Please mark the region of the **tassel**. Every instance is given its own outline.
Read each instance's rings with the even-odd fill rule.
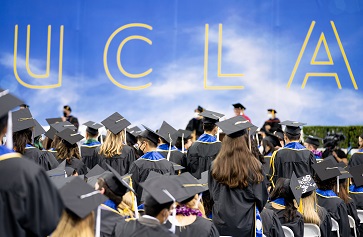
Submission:
[[[13,132],[12,127],[13,129],[12,120],[12,113],[10,110],[8,113],[7,133],[6,134],[6,147],[11,150],[13,149],[13,139],[12,135],[13,137],[12,130]]]
[[[250,128],[248,128],[248,137],[249,149],[251,152],[251,139],[250,132]]]
[[[195,208],[198,209],[199,204],[201,201],[203,193],[200,193],[200,194],[196,203]]]
[[[167,159],[169,162],[171,153],[172,140],[169,132],[168,136],[169,134],[169,139],[170,143],[169,141],[169,147],[167,157]]]
[[[217,132],[216,137],[217,137],[217,141],[219,141],[219,138],[220,132],[219,128],[217,128]]]
[[[303,212],[303,207],[302,198],[300,198],[298,209],[298,213],[299,211],[302,215],[304,211]]]
[[[100,136],[101,136],[101,140],[100,138],[101,141],[101,145],[102,144],[104,143],[103,138],[102,132]]]
[[[98,206],[97,210],[96,225],[96,230],[95,237],[100,237],[101,221],[101,206]]]
[[[174,197],[166,190],[163,190],[163,192],[173,200],[173,213],[172,211],[173,220],[171,228],[169,230],[173,233],[175,234],[176,224],[175,226],[176,218],[176,201]]]
[[[124,140],[126,146],[127,144],[127,132],[126,134],[127,131],[125,127],[124,132]]]
[[[337,193],[339,193],[339,176],[337,176]]]
[[[184,133],[182,133],[182,151],[183,155],[185,151],[184,140]]]

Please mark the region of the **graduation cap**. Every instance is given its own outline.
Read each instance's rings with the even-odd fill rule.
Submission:
[[[66,169],[65,170],[67,177],[69,177],[73,175],[75,171],[75,169],[69,166],[68,166],[64,168]]]
[[[328,160],[324,159],[322,162],[313,164],[312,167],[315,171],[322,182],[323,181],[332,178],[339,177],[341,174],[339,170],[337,165],[334,165],[334,163],[332,160]]]
[[[137,136],[142,132],[140,128],[136,126],[135,126],[131,128],[127,128],[126,131],[127,141],[128,141],[132,144],[136,144],[137,142]]]
[[[241,103],[236,103],[231,105],[235,108],[238,108],[246,110],[246,106],[245,108]]]
[[[114,134],[116,135],[124,129],[128,127],[131,123],[117,112],[116,112],[101,122],[104,126]]]
[[[294,171],[293,170],[292,176],[290,180],[290,181],[289,185],[294,197],[296,201],[299,205],[300,207],[300,200],[302,193],[303,190],[296,175]]]
[[[299,176],[298,181],[300,185],[301,190],[302,188],[302,197],[304,197],[304,193],[307,197],[309,193],[310,193],[318,187],[314,181],[313,177],[310,175],[306,175],[301,177],[300,178]]]
[[[106,171],[103,168],[97,164],[86,174],[86,178],[92,177],[93,176],[100,175]]]
[[[178,138],[181,138],[182,140],[182,151],[184,154],[185,150],[184,143],[185,139],[190,139],[192,134],[192,132],[188,130],[179,129],[179,130],[172,135],[173,143],[174,146]]]
[[[363,185],[363,165],[357,165],[359,166],[354,166],[349,168],[349,171],[353,177],[353,179],[355,186],[359,187]]]
[[[121,196],[122,196],[129,190],[135,193],[134,189],[124,180],[127,179],[131,176],[128,174],[127,174],[123,176],[120,175],[117,171],[107,164],[106,164],[108,168],[111,172],[105,172],[103,176],[102,174],[102,178],[104,179],[108,186],[116,195]]]
[[[266,136],[263,140],[269,141],[274,147],[279,146],[280,146],[280,141],[278,137],[272,134],[266,134]]]
[[[151,141],[156,144],[158,144],[158,141],[159,135],[155,132],[149,128],[143,125],[142,125],[145,129],[139,136],[147,139]]]
[[[65,177],[60,176],[58,177],[51,178],[52,183],[53,183],[58,190],[65,186],[68,183],[77,178],[78,179],[83,179],[79,176],[73,176]]]
[[[203,185],[203,187],[204,185],[207,191],[209,189],[208,184],[208,172],[210,171],[206,170],[208,171],[203,171],[205,172],[201,173],[201,179],[199,179],[199,183]]]
[[[63,122],[62,118],[58,117],[60,118],[47,118],[46,120],[49,125],[61,122]]]
[[[98,134],[98,129],[102,127],[103,125],[97,123],[92,121],[89,121],[83,124],[83,125],[87,126],[87,127],[86,131],[90,134],[94,136]]]
[[[340,162],[338,163],[334,156],[331,155],[323,159],[325,161],[331,160],[333,162],[334,166],[341,167],[343,168],[347,166],[346,165],[344,162]]]
[[[203,116],[203,123],[210,124],[214,124],[218,122],[220,121],[218,120],[224,116],[224,114],[219,113],[211,111],[205,110],[203,112],[198,115]]]
[[[340,173],[339,179],[341,180],[349,178],[352,178],[353,177],[350,173],[349,171],[342,167],[338,167],[339,170],[341,174]]]
[[[222,129],[223,132],[228,136],[232,138],[235,138],[243,135],[247,133],[249,131],[246,129],[251,129],[254,125],[242,117],[241,116],[238,116],[225,120],[221,122],[216,123],[217,126]]]
[[[179,186],[177,190],[177,194],[175,195],[178,202],[182,202],[198,194],[208,190],[207,186],[201,183],[193,176],[188,172],[187,172],[177,176],[173,177],[178,184]]]
[[[301,126],[306,125],[306,123],[304,123],[293,121],[287,120],[280,123],[278,124],[282,125],[286,125],[285,130],[284,132],[294,136],[295,135],[299,135],[301,131]]]
[[[200,113],[204,111],[203,106],[202,108],[199,104],[196,110],[200,112]]]
[[[305,140],[306,143],[314,145],[318,147],[319,147],[321,138],[317,137],[316,137],[309,135]]]
[[[36,119],[34,119],[35,126],[34,127],[34,132],[33,130],[34,137],[37,137],[45,133],[45,130],[44,129]]]
[[[12,115],[13,132],[16,132],[21,131],[26,129],[31,128],[35,126],[35,123],[31,113],[30,114],[30,110],[27,108],[25,109],[23,109],[16,111],[13,112]]]
[[[284,133],[282,129],[280,128],[278,128],[273,134],[279,138],[280,140],[284,140]]]
[[[46,171],[46,172],[48,176],[48,177],[52,179],[52,178],[63,177],[63,178],[67,176],[65,169],[66,164],[66,160],[65,160],[62,162],[54,169]]]
[[[8,113],[8,112],[24,103],[23,101],[13,95],[9,93],[9,90],[4,90],[0,88],[0,117],[2,117]]]
[[[53,127],[50,127],[48,130],[44,135],[49,138],[52,139],[54,138],[54,134],[55,136],[57,132]]]
[[[274,109],[268,109],[267,111],[273,114],[276,114],[278,112]]]
[[[173,166],[175,172],[185,169],[186,168],[176,163],[172,162],[170,162],[174,165]]]
[[[84,182],[81,178],[75,178],[70,182],[63,186],[60,190],[60,194],[67,210],[71,212],[77,216],[82,219],[84,218],[101,204],[105,202],[108,198],[100,193],[99,191],[95,190]]]
[[[171,143],[172,141],[172,140],[171,136],[178,131],[169,124],[165,121],[164,120],[158,132],[158,135],[166,141],[168,142],[166,143]]]
[[[174,179],[169,176],[165,176],[161,175],[160,176],[152,177],[148,177],[144,182],[140,183],[140,185],[147,193],[145,196],[144,204],[149,206],[160,205],[168,203],[175,202],[176,200],[177,199],[173,196],[177,193],[177,189],[179,188],[178,183],[176,183]]]
[[[69,143],[69,144],[73,145],[84,138],[83,136],[70,129],[64,129],[64,130],[56,134],[58,136]]]
[[[50,127],[54,128],[56,131],[57,132],[61,132],[66,129],[70,129],[71,130],[76,131],[76,127],[68,121],[64,121],[64,122],[55,123],[50,125]]]

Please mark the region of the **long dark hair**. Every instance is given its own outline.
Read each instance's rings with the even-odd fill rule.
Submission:
[[[19,153],[22,154],[26,153],[25,152],[26,145],[32,143],[32,130],[33,129],[30,128],[26,129],[19,131],[13,133],[13,142],[14,150]]]
[[[278,198],[284,198],[285,202],[285,210],[284,217],[286,222],[291,222],[296,217],[296,213],[297,209],[294,205],[294,197],[289,185],[290,183],[290,179],[283,178],[279,178],[276,183],[274,190],[270,193],[270,198],[272,201],[277,199]]]
[[[58,154],[56,158],[62,160],[67,159],[67,161],[70,161],[72,157],[73,158],[81,159],[79,149],[76,143],[74,144],[73,145],[64,140],[61,140],[57,146],[56,149]]]
[[[265,139],[262,140],[263,151],[263,155],[266,156],[270,153],[272,153],[276,150],[273,144],[269,141]],[[268,146],[270,149],[268,152],[266,149]]]
[[[249,150],[246,140],[247,135],[243,135],[243,136],[235,138],[230,138],[229,136],[225,136],[223,140],[221,149],[219,153],[213,163],[212,170],[212,176],[215,180],[232,188],[243,188],[247,187],[249,183],[259,183],[263,181],[264,177],[262,171],[262,167],[260,163]]]
[[[339,197],[340,198],[347,204],[350,202],[351,198],[349,196],[347,189],[347,179],[343,179],[345,180],[339,180],[339,194],[337,191],[337,186],[335,181],[335,185],[333,189],[333,190]]]
[[[256,157],[263,165],[265,162],[264,155],[261,154],[259,150],[257,145],[257,141],[251,138],[250,137],[251,141],[251,152],[255,158]],[[246,142],[247,145],[249,141],[248,140],[248,136],[245,136]]]

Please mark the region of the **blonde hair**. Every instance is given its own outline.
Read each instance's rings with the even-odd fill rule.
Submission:
[[[122,216],[127,217],[133,218],[134,216],[134,212],[132,211],[132,207],[133,203],[131,191],[129,191],[122,197],[122,201],[118,206],[117,208],[119,212]]]
[[[103,155],[106,157],[110,158],[117,155],[121,155],[125,140],[125,131],[123,130],[117,134],[114,134],[109,130],[108,129],[106,138],[104,142],[100,147],[100,149],[99,154]]]
[[[200,211],[201,212],[203,217],[206,218],[205,211],[205,209],[203,205],[202,200],[200,200],[199,204],[198,202],[198,206],[196,206],[197,202],[199,198],[198,194],[196,194],[193,199],[192,199],[188,202],[184,204],[187,207],[192,209],[196,209]],[[183,205],[182,203],[179,204]]]
[[[64,211],[56,229],[51,235],[53,237],[61,237],[65,236],[70,237],[94,237],[94,225],[95,227],[94,218],[94,213],[93,211],[88,215],[85,218],[81,219],[65,211]]]
[[[319,226],[321,221],[317,211],[317,202],[315,190],[312,194],[304,198],[302,198],[303,209],[304,223],[310,223],[315,224]]]

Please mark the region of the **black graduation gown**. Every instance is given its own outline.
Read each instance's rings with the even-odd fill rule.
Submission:
[[[266,204],[266,208],[274,211],[277,215],[281,224],[289,228],[294,232],[294,236],[297,237],[303,237],[304,235],[304,219],[302,215],[297,211],[296,210],[296,215],[294,219],[292,221],[288,222],[287,223],[284,216],[285,210],[286,209],[277,209],[272,206],[271,203]]]
[[[91,169],[97,164],[93,158],[94,152],[96,148],[100,146],[101,145],[96,145],[90,146],[86,145],[82,145],[81,144],[80,149],[82,160],[82,162],[90,169]]]
[[[170,155],[170,159],[169,159],[170,161],[175,163],[179,165],[182,165],[183,159],[183,157],[186,155],[184,154],[178,150],[177,149],[175,150],[171,150]],[[167,158],[168,151],[164,151],[158,150],[159,153],[163,155],[163,157]]]
[[[217,229],[213,223],[209,220],[202,217],[197,216],[195,221],[191,224],[186,226],[176,226],[176,229],[175,234],[180,237],[188,237],[192,236],[201,237],[218,237],[220,236]],[[170,229],[172,225],[168,220],[165,226],[168,229]]]
[[[318,213],[320,220],[320,226],[319,226],[321,234],[321,237],[330,237],[331,235],[331,227],[332,229],[331,217],[330,215],[324,207],[318,206],[317,207]]]
[[[187,152],[186,165],[186,171],[187,171],[192,174],[195,178],[200,179],[201,177],[201,173],[208,170],[210,166],[212,161],[215,159],[219,152],[221,147],[221,143],[220,141],[212,142],[203,142],[196,140],[188,150]]]
[[[263,127],[264,129],[266,125],[270,125],[271,128],[270,128],[269,132],[272,133],[273,133],[279,129],[282,129],[282,126],[278,123],[280,123],[280,120],[277,118],[274,119],[270,119],[264,122]]]
[[[346,236],[350,236],[350,231],[349,222],[348,218],[347,207],[343,200],[342,200],[338,197],[324,197],[318,194],[317,196],[318,204],[318,205],[323,207],[329,212],[330,216],[338,222],[340,230],[340,235],[341,237]]]
[[[24,157],[29,159],[33,161],[42,167],[47,171],[53,169],[57,167],[59,163],[57,161],[53,155],[47,151],[42,151],[35,147],[28,147],[25,149],[24,156]]]
[[[195,118],[191,119],[188,123],[187,128],[186,126],[186,130],[194,132],[195,130],[196,132],[196,139],[204,133],[203,126],[203,124],[202,119],[198,119]]]
[[[258,184],[249,184],[249,186],[243,189],[237,188],[230,188],[223,184],[218,183],[211,175],[211,171],[210,170],[208,180],[210,196],[214,203],[212,211],[213,215],[212,219],[218,230],[220,235],[250,237],[255,237],[255,206],[261,211],[266,203],[268,196],[265,180]]]
[[[97,147],[94,151],[93,156],[93,161],[98,163],[94,163],[100,165],[103,169],[108,170],[106,163],[107,164],[114,168],[121,176],[127,174],[129,170],[131,165],[136,159],[136,157],[134,151],[130,146],[124,145],[122,149],[121,154],[116,156],[110,157],[106,157],[103,155],[99,154],[100,148],[101,147]]]
[[[59,158],[57,158],[58,156],[58,152],[54,149],[52,148],[46,151],[51,154],[51,156],[52,154],[54,158],[57,159]]]
[[[353,154],[349,160],[348,165],[350,167],[357,166],[363,164],[363,152],[357,152]]]
[[[357,209],[363,210],[363,192],[349,192],[350,197],[352,198],[355,203]]]
[[[281,148],[272,155],[272,162],[270,170],[271,177],[270,180],[275,184],[278,178],[282,177],[290,179],[294,171],[298,178],[309,174],[313,177],[314,171],[311,166],[316,162],[314,156],[312,152],[306,149],[301,149]]]
[[[117,223],[119,223],[124,220],[124,218],[121,214],[109,207],[103,204],[102,203],[101,212],[101,225],[100,236],[103,237],[108,237],[112,236],[112,233],[114,228]],[[96,224],[96,219],[95,222]]]
[[[360,225],[360,220],[358,216],[357,209],[357,208],[353,200],[351,199],[350,199],[347,204],[346,202],[347,210],[348,215],[349,215],[354,219],[356,227],[357,227],[357,231]],[[352,229],[351,232],[351,236],[354,236],[354,233]]]
[[[134,220],[124,221],[121,222],[116,225],[113,232],[113,236],[118,237],[170,237],[174,237],[177,235],[175,235],[171,232],[164,226],[159,223],[158,224],[156,220],[152,220],[142,217],[141,216],[138,220]]]
[[[86,165],[79,159],[72,157],[71,159],[66,161],[66,167],[70,167],[77,171],[78,175],[84,175],[88,173]],[[65,160],[63,159],[58,159],[59,164],[63,162]]]
[[[13,158],[2,160],[5,156],[20,157],[19,153],[13,153],[0,156],[0,236],[9,237],[14,236],[19,237],[42,236],[48,236],[54,231],[62,214],[64,207],[62,200],[57,190],[47,176],[46,172],[41,167],[26,159],[22,158]]]
[[[155,160],[151,160],[140,157],[139,159],[132,163],[129,172],[132,176],[133,183],[133,187],[136,193],[138,203],[140,203],[142,194],[142,187],[138,184],[146,180],[151,170],[152,171],[162,174],[174,174],[175,172],[172,163],[164,158],[165,159]]]
[[[284,236],[282,226],[276,213],[272,210],[264,208],[261,214],[263,229],[263,234],[267,237],[279,237]]]

